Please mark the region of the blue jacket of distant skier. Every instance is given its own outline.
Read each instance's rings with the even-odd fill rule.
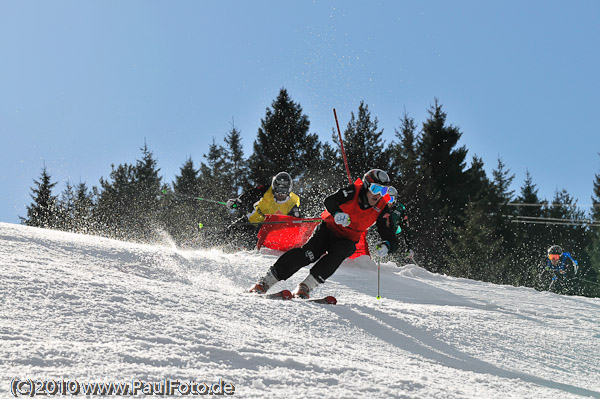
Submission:
[[[574,272],[577,273],[578,266],[578,261],[573,258],[569,252],[565,252],[561,255],[560,262],[555,265],[553,265],[550,259],[546,257],[546,269],[552,271],[557,272],[563,274],[566,272],[566,262],[569,258],[573,264]]]

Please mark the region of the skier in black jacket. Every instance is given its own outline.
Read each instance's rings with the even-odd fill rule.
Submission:
[[[387,205],[389,198],[387,192],[390,182],[388,174],[380,169],[373,169],[365,174],[362,181],[358,179],[353,185],[344,188],[326,198],[324,202],[326,209],[321,216],[324,220],[315,230],[308,242],[300,248],[291,249],[282,255],[270,269],[249,291],[257,293],[266,293],[270,287],[280,280],[286,280],[303,267],[316,261],[307,278],[299,284],[293,294],[297,297],[308,298],[310,293],[334,273],[343,261],[355,252],[357,243],[365,231],[372,225],[376,223],[382,241],[377,244],[375,254],[381,256],[394,252],[399,246],[395,231],[388,223],[388,219],[390,211]]]

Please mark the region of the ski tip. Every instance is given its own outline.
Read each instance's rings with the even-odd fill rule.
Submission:
[[[325,304],[331,304],[333,305],[337,304],[337,301],[335,297],[331,296],[327,296],[319,299],[309,299],[308,301],[316,303]]]
[[[291,300],[293,297],[292,293],[288,290],[283,290],[278,292],[264,295],[267,298],[272,299]]]
[[[335,297],[331,296],[328,296],[325,298],[328,304],[332,304],[333,305],[337,304],[337,299]]]
[[[283,290],[282,289],[281,294],[282,299],[284,299],[288,300],[293,298],[291,291],[287,290]]]

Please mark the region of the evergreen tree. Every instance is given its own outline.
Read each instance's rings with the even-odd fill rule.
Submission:
[[[423,125],[423,131],[418,146],[421,170],[425,177],[432,181],[434,191],[440,193],[438,203],[433,204],[440,212],[440,220],[445,221],[455,220],[462,215],[464,205],[468,202],[468,192],[467,188],[468,180],[465,170],[465,159],[467,152],[466,147],[455,148],[462,134],[456,126],[446,125],[447,114],[442,111],[442,107],[436,98],[434,105],[428,110],[429,118]]]
[[[471,201],[467,206],[465,216],[466,220],[463,226],[454,228],[454,239],[448,242],[449,253],[446,257],[448,264],[448,270],[451,275],[479,280],[496,282],[502,279],[502,274],[505,268],[506,258],[503,247],[503,237],[496,232],[496,225],[488,213],[485,201]]]
[[[136,217],[134,220],[134,233],[138,240],[145,242],[155,242],[160,238],[160,230],[164,227],[159,224],[160,218],[161,205],[160,201],[162,184],[162,179],[159,175],[160,170],[157,166],[157,161],[145,142],[142,151],[142,159],[136,161],[136,165],[134,169],[134,197],[133,210]]]
[[[239,195],[243,189],[248,177],[248,172],[247,163],[243,155],[243,149],[241,141],[241,134],[232,123],[232,127],[225,138],[225,142],[227,146],[226,151],[226,155],[229,171],[231,178],[231,190],[228,197],[233,197]]]
[[[81,233],[93,232],[92,219],[93,210],[95,205],[92,193],[89,192],[86,183],[82,182],[76,186],[75,193],[73,214],[74,222],[74,231]]]
[[[58,214],[56,228],[61,230],[74,232],[75,223],[75,194],[74,189],[70,182],[67,181],[64,189],[57,203],[57,216]]]
[[[396,138],[399,139],[399,143],[392,142],[388,151],[391,158],[391,162],[389,170],[391,177],[396,185],[400,198],[405,205],[409,206],[414,202],[418,201],[418,189],[420,185],[420,181],[418,173],[418,157],[416,147],[416,126],[414,120],[405,113],[402,119],[402,125],[400,130],[396,129],[395,134]]]
[[[421,185],[421,180],[419,176],[416,147],[416,126],[414,120],[405,113],[401,120],[402,124],[399,130],[395,128],[395,137],[399,142],[392,141],[387,151],[390,157],[389,173],[394,185],[398,192],[398,201],[406,206],[409,219],[418,218],[418,212],[423,206],[419,192],[419,188]]]
[[[57,196],[52,196],[52,189],[56,186],[56,182],[51,182],[51,177],[44,165],[41,175],[40,180],[34,180],[35,187],[31,189],[32,191],[31,198],[35,201],[29,206],[27,206],[27,218],[20,218],[22,223],[29,226],[48,228],[56,228],[58,218],[57,201]]]
[[[515,207],[507,205],[513,201],[514,193],[510,188],[515,177],[514,173],[511,175],[509,170],[500,158],[497,161],[497,166],[492,172],[493,178],[491,205],[492,209],[495,209],[499,218],[497,219],[501,233],[505,236],[510,236],[511,232],[510,223],[505,216],[513,216],[515,213]],[[510,245],[515,240],[511,240],[508,245]]]
[[[513,256],[511,260],[511,270],[520,270],[520,280],[518,284],[534,287],[539,290],[547,288],[548,283],[540,279],[543,265],[545,261],[548,240],[547,233],[543,224],[536,223],[534,219],[530,219],[534,222],[520,223],[526,222],[525,217],[530,218],[538,218],[543,217],[544,213],[541,206],[547,202],[541,200],[538,194],[538,190],[529,171],[527,171],[524,183],[520,190],[520,194],[516,199],[516,203],[522,204],[516,208],[516,216],[520,216],[522,219],[512,219],[514,226],[516,241],[516,245]]]
[[[193,161],[191,157],[189,157],[180,169],[180,174],[176,176],[173,185],[174,194],[178,200],[187,200],[189,199],[198,195],[199,181],[198,170],[195,169]],[[191,202],[195,203],[197,201],[192,198]]]
[[[553,244],[557,244],[561,246],[565,252],[570,252],[573,257],[578,260],[581,265],[581,272],[577,275],[573,275],[571,267],[565,278],[560,278],[552,287],[552,291],[560,293],[573,295],[582,293],[582,285],[581,276],[586,273],[585,265],[589,264],[585,250],[589,243],[589,237],[584,224],[577,222],[585,219],[585,213],[577,207],[577,201],[564,189],[556,192],[552,204],[545,211],[550,222],[546,228],[549,235],[548,247]]]
[[[134,174],[134,166],[126,163],[116,166],[111,164],[110,180],[106,180],[101,176],[100,183],[101,188],[98,200],[98,204],[94,211],[94,219],[97,223],[99,233],[112,238],[123,239],[127,239],[129,234],[133,229],[133,205],[135,201]]]
[[[578,243],[582,243],[581,239],[586,233],[583,225],[577,222],[585,219],[585,213],[577,207],[577,202],[573,197],[569,195],[565,188],[556,192],[551,205],[547,205],[543,210],[551,222],[555,221],[558,223],[549,223],[547,227],[550,238],[549,244],[558,244],[565,248],[570,248],[570,252],[577,251],[581,252],[583,250]]]
[[[491,182],[486,175],[483,162],[481,158],[474,156],[470,167],[466,172],[468,179],[469,195],[470,199],[465,214],[465,222],[454,225],[450,240],[448,240],[449,254],[446,258],[448,262],[448,269],[451,274],[480,280],[501,283],[506,282],[507,257],[503,237],[499,232],[502,217],[498,214],[499,204],[502,200],[496,182]]]
[[[422,195],[423,189],[423,181],[419,173],[418,158],[416,147],[417,137],[416,131],[417,127],[413,119],[406,112],[401,120],[401,129],[395,128],[395,139],[399,141],[392,141],[387,151],[390,157],[390,163],[389,172],[394,186],[398,192],[398,206],[405,205],[406,211],[411,237],[417,238],[421,235],[418,232],[424,227],[419,223],[425,219],[424,215],[427,211],[426,196]],[[392,259],[400,263],[404,262],[404,252],[392,255]],[[421,251],[418,245],[415,245],[413,249]],[[417,243],[422,242],[418,238]]]
[[[265,118],[261,120],[261,126],[258,131],[257,137],[253,146],[253,153],[249,159],[249,176],[252,184],[270,184],[271,177],[281,171],[287,171],[295,181],[314,163],[320,153],[319,148],[320,143],[317,135],[308,133],[310,123],[307,116],[303,114],[301,106],[291,100],[286,90],[282,88],[277,98],[272,104],[272,108],[267,108]]]
[[[231,192],[232,188],[229,183],[232,181],[227,158],[227,151],[222,145],[217,145],[213,138],[213,142],[209,148],[209,152],[203,156],[207,160],[207,164],[201,162],[199,177],[199,197],[220,201],[224,201],[231,197]],[[230,219],[229,211],[225,206],[211,202],[203,201],[198,204],[198,221],[207,226],[214,225],[220,225],[225,221]],[[217,229],[203,229],[201,232],[206,242],[213,244],[222,238]]]
[[[198,227],[200,210],[202,205],[197,199],[200,186],[199,172],[195,167],[190,156],[180,169],[180,174],[176,176],[173,184],[173,191],[165,190],[164,201],[164,205],[166,217],[165,223],[168,232],[178,245],[185,246],[193,246],[197,244],[198,236]]]
[[[112,171],[110,175],[111,181],[100,178],[102,189],[95,212],[94,217],[102,234],[115,238],[149,242],[153,242],[158,238],[159,230],[163,227],[158,225],[160,220],[162,179],[158,174],[157,162],[145,143],[142,149],[142,159],[136,161],[136,165],[124,164],[116,167],[112,164]]]
[[[306,170],[299,182],[294,185],[294,192],[301,195],[301,212],[304,217],[319,217],[324,209],[324,198],[343,187],[349,184],[342,161],[340,161],[341,154],[332,147],[329,143],[324,143],[320,148],[319,154],[314,160],[310,168]]]
[[[228,184],[232,181],[227,158],[227,150],[222,146],[217,144],[213,137],[213,141],[209,148],[208,154],[203,155],[208,164],[201,163],[199,178],[199,193],[200,197],[218,200],[222,200],[230,198],[231,194],[231,188]]]
[[[474,155],[471,162],[471,166],[466,171],[467,185],[469,202],[474,202],[481,201],[483,206],[485,206],[488,211],[495,211],[496,200],[492,206],[493,192],[493,186],[486,174],[483,161],[479,156]]]
[[[469,177],[465,170],[465,159],[467,152],[465,147],[455,148],[462,134],[456,126],[446,125],[446,116],[436,98],[434,105],[428,111],[430,116],[423,125],[422,133],[417,144],[418,165],[421,182],[419,189],[419,196],[427,205],[413,224],[417,231],[417,246],[425,266],[433,271],[443,271],[445,267],[443,260],[447,251],[446,243],[454,229],[454,225],[460,226],[464,218],[464,207],[469,201],[469,192],[467,188]]]
[[[594,195],[592,197],[592,205],[591,214],[592,218],[596,224],[600,224],[600,172],[595,175],[595,179],[593,183],[593,191]],[[593,231],[597,237],[600,237],[600,228],[594,228]]]
[[[352,179],[361,178],[369,169],[378,168],[388,172],[390,164],[388,156],[384,150],[384,143],[382,139],[383,130],[378,130],[378,122],[377,118],[372,119],[367,105],[362,100],[358,109],[357,117],[352,111],[351,118],[344,132],[344,146],[349,164],[350,172]]]
[[[505,267],[496,283],[519,285],[523,284],[522,277],[523,272],[521,266],[514,262],[514,254],[516,247],[516,231],[510,219],[515,215],[515,207],[507,205],[513,201],[514,191],[510,188],[515,177],[499,157],[496,168],[492,172],[493,179],[491,183],[491,188],[488,195],[488,207],[487,212],[491,216],[496,227],[496,231],[499,236],[503,237],[503,252],[505,262],[501,263]]]
[[[158,197],[161,191],[162,179],[159,175],[160,168],[157,168],[157,161],[154,157],[153,153],[149,150],[146,143],[142,149],[142,159],[136,161],[136,166],[134,170],[134,177],[135,185],[141,199],[141,203],[147,211],[149,206],[154,213],[156,206]]]
[[[589,260],[589,266],[584,268],[581,272],[583,290],[582,294],[594,297],[600,297],[600,173],[596,173],[593,185],[592,207],[590,213],[592,220],[592,225],[589,230],[590,236],[590,241],[586,252]]]

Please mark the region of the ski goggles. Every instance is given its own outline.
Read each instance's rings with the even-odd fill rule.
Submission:
[[[368,188],[371,193],[375,195],[379,195],[383,196],[388,193],[388,188],[387,186],[383,186],[378,184],[372,183]]]
[[[290,190],[290,188],[289,184],[282,184],[275,182],[272,186],[273,192],[276,194],[289,194]]]
[[[372,183],[368,188],[371,193],[375,195],[379,195],[384,196],[386,195],[390,198],[386,201],[391,204],[395,202],[396,198],[395,196],[390,195],[388,191],[389,187],[387,186],[383,186],[378,184]]]
[[[560,255],[558,254],[549,254],[548,257],[550,260],[558,260],[560,259]]]
[[[286,195],[289,194],[289,190],[287,187],[279,186],[275,186],[273,189],[274,194]]]

